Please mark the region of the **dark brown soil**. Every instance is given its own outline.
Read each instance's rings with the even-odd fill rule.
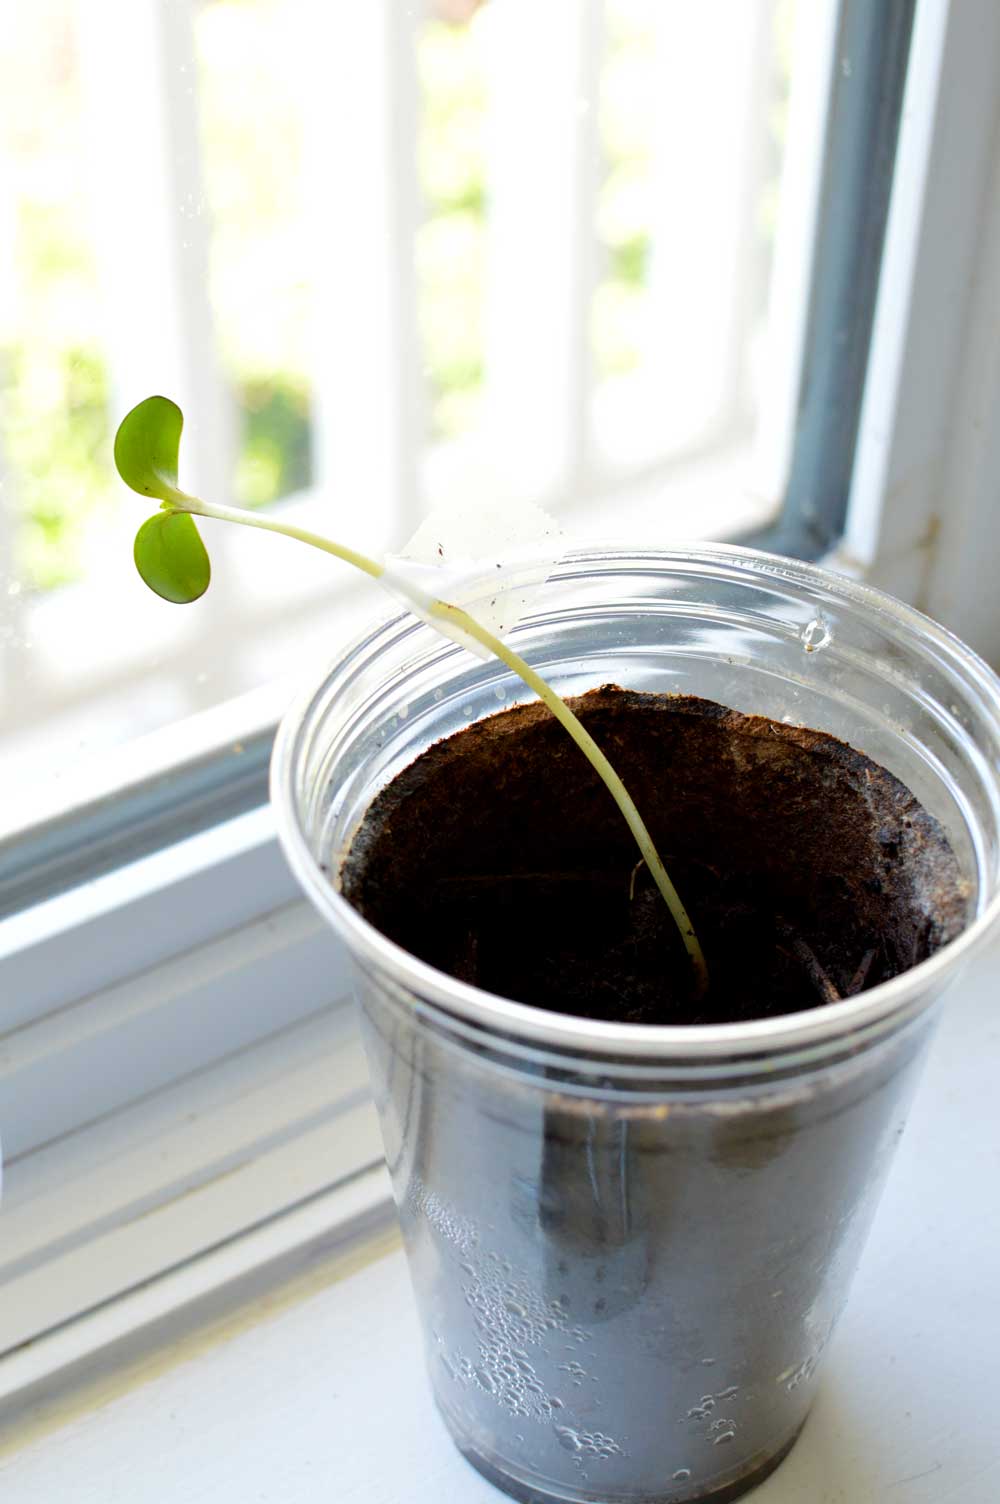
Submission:
[[[894,776],[830,735],[742,714],[699,698],[636,693],[606,685],[570,702],[628,786],[687,908],[703,946],[711,978],[708,994],[692,1001],[691,972],[674,925],[611,798],[578,749],[540,704],[514,708],[481,721],[430,748],[387,787],[368,810],[340,874],[343,893],[378,929],[422,959],[488,991],[553,1011],[638,1023],[688,1024],[762,1018],[806,1009],[856,993],[915,965],[956,935],[966,923],[968,895],[941,827]]]

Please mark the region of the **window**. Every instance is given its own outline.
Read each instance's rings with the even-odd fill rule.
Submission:
[[[196,611],[178,612],[149,597],[132,576],[128,548],[142,511],[113,475],[109,442],[122,411],[154,389],[176,395],[188,413],[183,458],[192,488],[221,501],[294,508],[374,549],[403,541],[427,507],[444,498],[523,494],[561,511],[575,529],[630,532],[732,535],[792,513],[789,547],[821,549],[840,527],[814,524],[802,466],[821,470],[842,497],[861,386],[913,5],[893,0],[885,27],[869,6],[772,0],[692,6],[649,0],[524,1],[322,7],[282,0],[150,0],[95,8],[78,0],[47,0],[19,14],[5,55],[3,200],[12,252],[0,275],[7,393],[0,430],[5,546],[0,757],[33,801],[0,817],[18,829],[75,802],[108,756],[119,784],[156,752],[120,753],[137,736],[170,725],[173,759],[250,738],[274,714],[273,697],[236,733],[231,715],[194,718],[324,655],[359,610],[378,610],[340,569],[291,546],[217,530],[215,585]],[[836,470],[814,451],[837,382],[847,393]],[[829,373],[815,368],[849,299],[853,344]],[[796,425],[804,349],[809,347],[811,408]]]
[[[285,873],[263,804],[270,735],[294,674],[312,674],[355,619],[379,608],[306,552],[236,536],[215,543],[217,583],[202,606],[182,613],[147,596],[129,571],[130,538],[142,514],[110,475],[108,448],[116,417],[148,391],[169,390],[189,412],[185,472],[193,489],[248,505],[291,507],[371,548],[402,539],[435,499],[499,489],[544,500],[579,530],[700,534],[752,537],[782,550],[828,556],[932,608],[988,652],[1000,652],[998,613],[969,587],[976,555],[991,561],[998,386],[1000,15],[989,0],[796,0],[689,5],[651,0],[437,0],[424,11],[382,0],[351,6],[291,0],[42,0],[12,17],[0,90],[0,336],[6,387],[0,426],[0,762],[11,797],[0,819],[0,993],[5,1003],[6,1280],[22,1280],[18,1342],[84,1311],[369,1167],[379,1155],[337,958]],[[40,1296],[72,1255],[81,1274],[57,1312]]]

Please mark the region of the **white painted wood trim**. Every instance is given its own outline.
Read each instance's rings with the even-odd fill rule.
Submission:
[[[656,443],[666,452],[693,452],[721,433],[731,433],[740,417],[745,357],[741,334],[747,299],[747,270],[755,245],[763,145],[769,126],[767,112],[774,16],[769,0],[733,7],[728,0],[704,0],[688,7],[654,6],[650,13],[660,85],[652,146],[653,216],[648,290],[649,310],[641,383],[654,394],[659,408]]]
[[[5,1005],[5,1031],[0,1037],[0,1066],[5,1080],[1,1131],[9,1161],[245,1048],[346,998],[352,984],[345,950],[297,889],[274,835],[271,811],[266,807],[149,856],[0,923],[0,993]]]
[[[964,536],[960,510],[945,489],[950,465],[952,481],[964,462],[961,412],[956,408],[955,393],[968,393],[962,377],[968,362],[981,360],[968,343],[982,308],[973,301],[983,281],[985,228],[990,224],[996,181],[993,164],[1000,107],[1000,9],[990,0],[920,0],[914,29],[883,262],[843,555],[865,571],[871,581],[919,605],[945,601],[945,574],[934,590],[928,582],[935,556],[947,537],[952,579],[958,554],[976,546]],[[946,624],[965,630],[959,603],[951,596],[956,613]]]
[[[322,1281],[332,1261],[335,1266],[360,1246],[368,1249],[394,1227],[391,1189],[385,1165],[379,1164],[288,1211],[59,1328],[0,1359],[0,1452],[25,1440],[29,1427],[49,1428],[69,1409],[121,1388],[135,1369],[148,1371],[150,1359],[204,1346],[207,1336],[229,1319],[244,1323],[256,1307],[286,1300],[298,1283]]]
[[[8,1161],[0,1249],[0,1278],[5,1294],[5,1318],[0,1339],[0,1398],[19,1386],[2,1375],[22,1370],[9,1360],[119,1302],[194,1260],[305,1206],[381,1162],[382,1149],[353,1009],[341,1002],[249,1046],[232,1048],[216,1062],[132,1098],[89,1124]],[[41,1102],[51,1104],[58,1094],[44,1091]]]
[[[0,990],[4,1000],[3,1035],[156,966],[166,960],[299,900],[299,891],[278,848],[271,811],[266,806],[159,850],[0,921]]]
[[[418,111],[415,38],[421,6],[374,0],[352,9],[297,0],[289,15],[303,37],[303,95],[306,105],[306,172],[311,210],[311,292],[314,321],[312,418],[316,442],[314,483],[357,546],[379,549],[401,541],[416,526],[421,507],[419,458],[424,445],[423,382],[417,323],[414,253],[419,211],[417,176]]]
[[[1000,598],[996,589],[1000,574],[1000,296],[1000,114],[998,110],[991,153],[992,173],[978,239],[978,254],[972,279],[960,370],[954,392],[954,405],[939,489],[939,525],[931,541],[929,565],[919,604],[965,639],[995,667],[1000,667]]]
[[[92,234],[101,281],[103,321],[116,411],[123,412],[153,392],[164,392],[180,403],[187,416],[184,447],[186,484],[194,491],[221,501],[231,500],[236,450],[236,416],[220,363],[209,298],[210,217],[204,193],[199,126],[197,62],[194,34],[197,0],[75,0],[74,17],[86,103],[84,114],[91,171],[87,186],[92,212]]]
[[[590,453],[590,307],[596,272],[595,218],[599,152],[599,81],[603,42],[600,0],[506,0],[485,15],[488,26],[487,266],[485,304],[485,421],[490,457],[499,494],[525,495],[533,499],[571,492]]]

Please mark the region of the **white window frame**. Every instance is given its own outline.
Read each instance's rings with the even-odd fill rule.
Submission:
[[[261,1246],[261,1266],[280,1272],[351,1217],[383,1215],[389,1201],[356,1033],[350,1019],[346,957],[294,890],[265,809],[237,815],[0,922],[0,990],[13,1025],[3,1039],[8,1157],[5,1258],[23,1284],[22,1349],[0,1357],[0,1406],[16,1405],[87,1363],[112,1362],[128,1330],[158,1331],[168,1309],[198,1309],[212,1283],[208,1260],[221,1270],[219,1289],[238,1288]],[[1000,10],[992,0],[919,0],[846,536],[831,563],[854,570],[940,615],[989,656],[1000,659],[1000,612],[971,586],[1000,567],[1000,528],[988,526],[1000,467],[1000,340]],[[46,1313],[41,1284],[71,1250],[77,1271],[58,1309]],[[260,1087],[247,1121],[228,1111]],[[193,1134],[184,1126],[193,1112],[202,1126]]]
[[[845,536],[835,560],[941,620],[995,664],[1000,662],[1000,618],[993,591],[981,585],[995,580],[1000,559],[1000,529],[996,524],[1000,447],[997,417],[1000,392],[1000,11],[986,0],[923,0],[918,7],[870,360]]]

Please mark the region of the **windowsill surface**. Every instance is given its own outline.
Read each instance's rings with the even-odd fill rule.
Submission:
[[[501,1497],[455,1453],[435,1413],[424,1378],[420,1338],[402,1253],[395,1238],[370,1233],[292,1302],[272,1296],[229,1325],[221,1338],[164,1354],[122,1392],[79,1404],[74,1417],[5,1449],[4,1497],[21,1504],[98,1504],[141,1499],[144,1504],[305,1504],[324,1499],[373,1504],[434,1504],[449,1495],[465,1504],[496,1504]],[[945,1014],[845,1316],[827,1359],[816,1403],[800,1442],[778,1472],[751,1496],[761,1504],[987,1504],[998,1497],[1000,1474],[994,1399],[1000,1385],[995,1286],[1000,1230],[995,1148],[1000,1137],[1000,1010],[996,1006],[1000,948],[958,987]]]

